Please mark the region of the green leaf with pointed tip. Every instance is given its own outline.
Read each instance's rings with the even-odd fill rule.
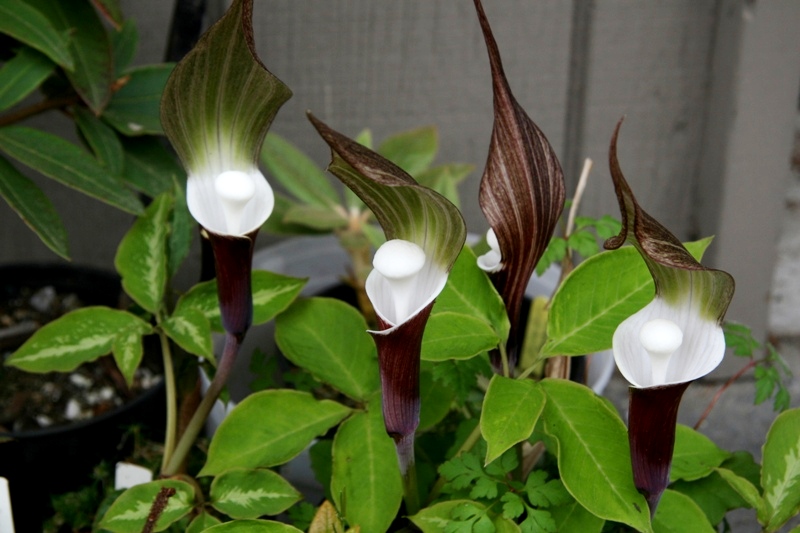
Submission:
[[[452,202],[456,207],[460,208],[460,200],[457,186],[461,182],[474,170],[474,166],[467,164],[450,164],[427,169],[416,176],[419,183],[434,190]]]
[[[173,154],[168,151],[157,137],[142,136],[144,137],[122,137],[122,142],[124,150],[124,170],[122,174],[122,179],[133,188],[153,198],[171,189],[175,179],[185,184],[186,174]]]
[[[675,444],[670,475],[670,483],[680,479],[690,481],[702,478],[710,474],[714,469],[722,464],[731,454],[721,449],[706,436],[680,423],[676,428]]]
[[[11,157],[53,179],[63,184],[132,214],[142,213],[142,205],[132,192],[125,188],[121,182],[109,173],[92,157],[78,147],[57,136],[24,126],[7,126],[0,129],[0,148]]]
[[[520,380],[506,378],[499,375],[493,375],[484,398],[480,421],[481,432],[488,445],[484,464],[487,465],[500,456],[514,445],[529,438],[544,408],[546,397],[541,387],[534,381],[527,379]]]
[[[138,67],[129,70],[126,75],[130,77],[122,87],[114,93],[108,105],[103,114],[103,118],[122,134],[132,136],[151,134],[163,134],[160,116],[160,104],[163,90],[174,67],[173,63]]]
[[[283,214],[282,221],[284,224],[295,225],[301,225],[315,230],[328,231],[347,228],[348,224],[348,219],[342,212],[326,207],[321,207],[313,205],[293,205]]]
[[[428,126],[395,134],[384,140],[377,149],[377,153],[393,163],[410,175],[415,177],[420,173],[428,168],[433,161],[438,151],[438,133],[435,126]]]
[[[290,193],[297,199],[304,203],[324,208],[328,208],[339,205],[339,196],[322,170],[307,156],[296,147],[285,139],[274,133],[267,133],[261,153],[261,160],[272,176]]]
[[[122,145],[114,130],[99,119],[91,112],[80,106],[75,106],[73,110],[75,121],[78,128],[100,164],[104,167],[114,176],[121,176],[124,165],[124,153]]]
[[[653,529],[655,533],[712,533],[716,531],[711,525],[702,510],[696,505],[692,499],[685,495],[667,488],[663,494],[653,520]]]
[[[117,31],[111,32],[111,39],[115,72],[115,78],[120,79],[135,57],[139,40],[139,35],[135,23],[131,20],[126,20]]]
[[[161,325],[168,336],[187,352],[200,356],[215,364],[211,334],[211,327],[207,318],[199,309],[187,308],[178,316],[173,316],[169,318]]]
[[[444,197],[432,190],[419,185],[403,170],[383,157],[335,131],[309,114],[309,120],[332,149],[332,162],[328,169],[358,195],[372,211],[384,230],[387,240],[400,239],[412,242],[420,246],[436,265],[446,271],[451,268],[462,247],[466,237],[466,226],[458,209]]]
[[[15,56],[4,64],[0,70],[0,79],[4,80],[0,88],[0,111],[7,109],[19,102],[35,90],[55,69],[55,64],[44,55],[31,48],[24,47],[19,50]]]
[[[171,489],[175,491],[173,495],[168,498],[166,506],[155,525],[154,531],[162,531],[191,511],[194,506],[195,495],[193,487],[189,483],[172,479],[164,479],[135,486],[125,491],[110,507],[99,523],[99,527],[117,533],[138,533],[144,530],[152,505],[162,489]]]
[[[276,473],[265,469],[231,469],[215,477],[210,489],[210,503],[216,509],[234,519],[253,519],[263,516],[273,516],[281,513],[302,499],[302,495],[290,485],[288,481]]]
[[[203,511],[193,519],[184,533],[201,533],[214,526],[222,523],[220,520],[208,512]]]
[[[746,507],[748,506],[747,502],[732,488],[728,481],[724,480],[717,471],[704,478],[690,482],[684,481],[678,481],[671,484],[671,489],[690,497],[703,511],[711,524],[716,525],[721,522],[729,510]]]
[[[21,42],[41,52],[58,64],[68,70],[73,70],[74,62],[69,50],[70,38],[69,32],[56,27],[46,16],[27,0],[0,0],[0,33],[7,34]]]
[[[595,533],[600,533],[605,523],[603,519],[596,516],[587,510],[576,501],[571,503],[548,509],[556,525],[556,530],[566,532]]]
[[[351,527],[360,527],[362,531],[387,531],[397,514],[402,498],[403,490],[394,443],[386,433],[380,408],[380,402],[370,402],[370,411],[356,413],[341,425],[335,436],[333,446],[333,467],[331,483],[331,491],[336,507],[345,517]]]
[[[217,159],[235,165],[256,164],[265,134],[278,110],[291,97],[291,91],[265,68],[255,54],[252,27],[252,0],[235,0],[224,16],[201,37],[197,44],[175,68],[165,87],[161,107],[161,120],[166,134],[189,173],[202,173],[204,169],[215,168],[211,163]]]
[[[641,531],[651,531],[649,509],[644,497],[637,491],[634,485],[626,427],[615,411],[602,399],[585,386],[563,380],[545,379],[539,383],[547,395],[542,419],[544,432],[555,440],[559,472],[566,488],[578,502],[595,515],[607,520],[625,523]]]
[[[731,470],[724,468],[716,468],[715,473],[728,484],[730,489],[733,489],[740,498],[750,507],[756,509],[758,514],[762,517],[765,511],[764,500],[759,493],[759,490],[747,479],[738,475]]]
[[[114,340],[112,347],[112,353],[117,365],[129,386],[133,384],[134,373],[141,362],[143,355],[143,345],[142,336],[150,333],[152,329],[150,325],[144,322],[135,322],[131,326],[124,330],[119,332]]]
[[[170,194],[166,193],[158,197],[136,221],[120,242],[115,259],[115,266],[122,278],[123,288],[142,308],[154,314],[162,307],[167,281],[167,241],[169,234],[168,220],[174,202]]]
[[[765,504],[764,512],[759,514],[759,522],[765,526],[766,531],[776,531],[790,518],[800,512],[800,407],[783,412],[777,417],[768,431],[763,451],[761,482]]]
[[[253,293],[253,325],[261,324],[273,318],[279,313],[286,309],[300,292],[307,280],[277,274],[270,272],[257,270],[252,272],[251,284]],[[210,321],[213,331],[222,331],[216,284],[216,279],[196,285],[180,298],[173,313],[174,318],[181,316],[186,308],[194,308],[202,311]]]
[[[47,324],[40,329],[13,354],[7,359],[6,364],[31,372],[46,372],[53,371],[68,372],[73,370],[83,363],[91,361],[110,352],[119,335],[133,330],[144,332],[151,330],[149,324],[130,313],[105,307],[96,306],[83,308],[69,313]]]
[[[608,251],[592,256],[579,265],[563,282],[552,299],[548,317],[548,340],[542,351],[547,355],[582,355],[610,349],[613,333],[621,322],[642,308],[653,299],[655,292],[653,279],[638,252],[632,247],[626,247],[616,250]],[[685,245],[687,249],[697,257],[701,257],[712,238],[707,238]]]
[[[354,308],[341,301],[329,298],[299,299],[276,318],[275,340],[282,353],[294,364],[307,370],[319,380],[330,385],[355,400],[365,400],[380,388],[376,346],[367,331],[368,327],[362,315]]]
[[[465,314],[447,311],[431,314],[425,329],[423,336],[421,351],[421,359],[431,361],[439,361],[449,359],[467,359],[496,347],[499,343],[499,338],[491,326],[481,319]]]
[[[214,526],[204,531],[204,533],[302,533],[300,530],[290,525],[275,521],[261,520],[235,520]]]
[[[10,163],[4,158],[0,156],[0,194],[8,204],[37,235],[46,246],[63,258],[69,259],[69,254],[66,230],[58,214],[50,201],[36,184],[21,173]]]
[[[224,420],[216,432],[210,444],[206,463],[199,476],[217,475],[231,468],[260,468],[282,464],[296,456],[315,438],[337,424],[350,413],[350,409],[338,403],[328,400],[317,401],[310,394],[289,390],[269,390],[252,394],[239,403]]]
[[[49,0],[26,0],[30,5],[38,10],[48,18],[51,24],[61,31],[68,32],[70,36],[68,49],[74,60],[74,69],[67,69],[65,73],[77,93],[95,114],[99,116],[111,97],[114,78],[111,44],[108,34],[98,14],[88,1],[62,2],[53,2]]]

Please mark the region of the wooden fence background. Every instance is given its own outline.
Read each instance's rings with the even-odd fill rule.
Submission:
[[[583,205],[584,214],[618,213],[607,168],[607,145],[617,119],[626,116],[618,147],[622,167],[643,207],[685,240],[715,233],[718,237],[708,256],[710,264],[730,271],[738,280],[737,294],[729,316],[752,323],[762,334],[766,328],[767,302],[795,124],[800,71],[800,2],[789,0],[483,0],[497,39],[513,92],[554,145],[567,175],[570,197],[584,157],[591,157],[596,163]],[[280,112],[273,128],[325,164],[328,152],[303,115],[308,108],[336,129],[353,135],[368,125],[377,139],[404,129],[435,123],[440,130],[440,162],[470,162],[477,168],[462,188],[462,202],[471,232],[487,229],[477,203],[477,189],[492,125],[491,94],[488,61],[471,0],[256,0],[255,13],[256,42],[265,65],[294,90],[294,97]],[[75,262],[111,266],[115,246],[130,222],[126,217],[54,185],[46,188],[68,226]],[[141,36],[140,63],[158,61],[163,55],[173,2],[158,0],[122,0],[123,8],[138,21]],[[0,261],[52,258],[5,206],[0,206]],[[209,0],[211,17],[222,13],[224,0]]]

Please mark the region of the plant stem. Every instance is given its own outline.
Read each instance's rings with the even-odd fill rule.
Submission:
[[[68,96],[44,100],[4,116],[0,117],[0,127],[14,124],[23,120],[42,113],[52,109],[57,109],[78,103],[79,100],[77,95]]]
[[[481,429],[479,423],[472,431],[453,456],[454,458],[471,450],[481,437]],[[445,483],[444,476],[440,475],[432,489],[428,498],[427,502],[430,503],[438,497]]]
[[[161,470],[163,471],[171,458],[174,450],[177,437],[177,389],[171,351],[167,335],[160,329],[158,333],[160,339],[166,390],[166,399],[167,413],[166,432]]]
[[[501,357],[502,368],[504,377],[510,377],[510,371],[508,357],[507,353],[506,344],[501,342],[499,345],[499,350]]]
[[[751,359],[747,365],[746,365],[735,374],[723,385],[720,388],[716,393],[705,410],[696,423],[693,428],[697,430],[708,416],[725,390],[726,390],[736,381],[749,370],[757,365],[761,360]]]
[[[226,333],[225,345],[214,376],[203,398],[181,437],[166,467],[162,469],[162,475],[166,477],[175,475],[181,467],[197,437],[202,429],[209,414],[220,394],[227,380],[237,356],[241,343],[241,339],[231,333]]]

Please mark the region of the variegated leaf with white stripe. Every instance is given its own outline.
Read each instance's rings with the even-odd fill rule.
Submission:
[[[169,317],[162,325],[166,334],[183,349],[190,353],[203,357],[214,364],[210,322],[201,310],[187,306],[180,315]]]
[[[212,505],[218,510],[235,519],[257,518],[263,516],[274,516],[284,511],[302,499],[302,495],[286,480],[275,472],[265,469],[232,469],[216,477],[212,483],[210,491]]]
[[[188,483],[176,480],[160,480],[135,486],[127,490],[112,504],[99,524],[100,528],[117,533],[138,533],[145,530],[145,525],[156,498],[166,498],[166,504],[157,522],[153,531],[163,531],[170,525],[186,515],[194,506],[194,488]]]

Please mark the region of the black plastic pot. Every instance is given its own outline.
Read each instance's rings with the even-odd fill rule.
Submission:
[[[151,388],[127,403],[91,419],[57,427],[0,434],[0,476],[8,478],[17,532],[41,531],[41,523],[50,510],[50,496],[75,490],[90,482],[94,467],[104,460],[117,461],[130,451],[123,444],[125,431],[136,423],[150,429],[156,434],[164,428],[164,384]],[[105,305],[116,308],[122,293],[119,279],[115,274],[100,270],[62,265],[33,265],[0,266],[0,300],[7,301],[14,299],[22,286],[35,289],[51,285],[59,292],[76,294],[85,305]]]

